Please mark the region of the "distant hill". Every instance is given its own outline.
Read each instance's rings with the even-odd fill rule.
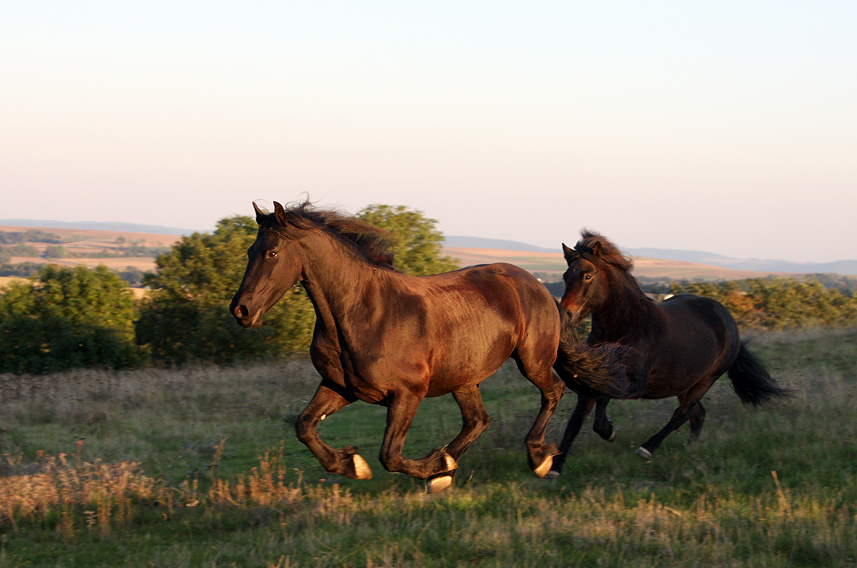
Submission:
[[[44,220],[0,219],[0,226],[79,229],[109,231],[162,234],[183,236],[193,234],[193,230],[153,225],[149,225],[114,222],[68,222]]]
[[[628,248],[623,250],[635,257],[668,260],[714,266],[740,271],[772,273],[857,275],[857,260],[843,260],[825,263],[800,263],[781,260],[747,259],[736,259],[713,253],[700,251],[652,248]],[[0,219],[0,226],[29,227],[90,230],[156,234],[182,236],[192,234],[194,230],[153,225],[112,222],[68,222],[44,220]],[[559,248],[545,248],[517,241],[464,236],[445,236],[444,248],[493,249],[510,251],[548,253],[559,253]]]
[[[734,270],[773,273],[822,274],[833,273],[844,275],[857,275],[857,260],[844,260],[826,263],[800,263],[781,260],[737,259],[709,252],[672,249],[646,248],[627,248],[623,250],[632,256],[676,261],[722,267]],[[534,252],[558,252],[559,248],[551,249],[514,241],[460,236],[446,236],[445,247],[452,248],[470,248],[497,249]]]

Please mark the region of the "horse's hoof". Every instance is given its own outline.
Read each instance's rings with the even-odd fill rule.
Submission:
[[[549,455],[542,463],[542,464],[535,468],[534,471],[535,475],[539,478],[545,478],[548,473],[550,472],[553,464],[553,456]]]
[[[433,494],[445,490],[452,484],[453,480],[452,475],[442,475],[428,480],[426,487],[426,492],[429,494]]]
[[[617,436],[617,431],[614,429],[612,433],[608,439],[605,441],[609,442],[613,442],[616,440]]]
[[[544,476],[544,479],[555,479],[559,477],[560,476],[560,472],[552,469]]]
[[[641,446],[635,453],[641,457],[649,461],[652,457],[652,452]]]
[[[354,475],[353,479],[362,480],[368,480],[372,478],[372,472],[370,467],[363,457],[358,454],[352,454],[352,466],[354,471]]]

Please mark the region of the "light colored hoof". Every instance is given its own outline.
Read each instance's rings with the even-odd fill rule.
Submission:
[[[450,475],[443,475],[438,477],[428,480],[426,490],[428,494],[432,494],[437,493],[446,489],[451,485],[453,481],[453,477]]]
[[[559,472],[555,470],[550,470],[544,477],[544,479],[556,479],[560,476],[560,472]]]
[[[551,470],[553,463],[553,456],[548,456],[538,467],[534,469],[534,472],[537,477],[541,479],[546,477],[546,476]]]
[[[652,453],[648,450],[641,446],[635,453],[641,457],[649,461],[652,457]]]
[[[352,459],[355,475],[354,479],[363,480],[368,480],[372,478],[372,472],[370,467],[363,457],[358,454],[353,454]]]
[[[616,440],[617,436],[617,431],[614,429],[611,435],[606,441],[609,442],[613,442]]]

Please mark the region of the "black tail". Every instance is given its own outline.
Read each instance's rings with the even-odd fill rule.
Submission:
[[[736,360],[728,370],[728,375],[735,391],[743,403],[758,406],[773,398],[791,396],[789,391],[778,386],[776,382],[770,375],[768,370],[762,362],[747,349],[746,345],[742,343]]]
[[[621,362],[630,348],[617,344],[611,343],[589,346],[578,338],[575,327],[566,309],[557,302],[561,321],[561,333],[559,347],[554,370],[572,391],[589,395],[603,395],[621,399],[628,389],[627,366]]]

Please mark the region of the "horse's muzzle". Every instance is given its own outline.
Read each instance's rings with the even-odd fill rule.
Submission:
[[[230,311],[235,318],[237,323],[243,327],[248,328],[253,328],[261,326],[262,320],[260,309],[251,315],[250,311],[245,305],[232,303],[234,304],[230,306]]]

